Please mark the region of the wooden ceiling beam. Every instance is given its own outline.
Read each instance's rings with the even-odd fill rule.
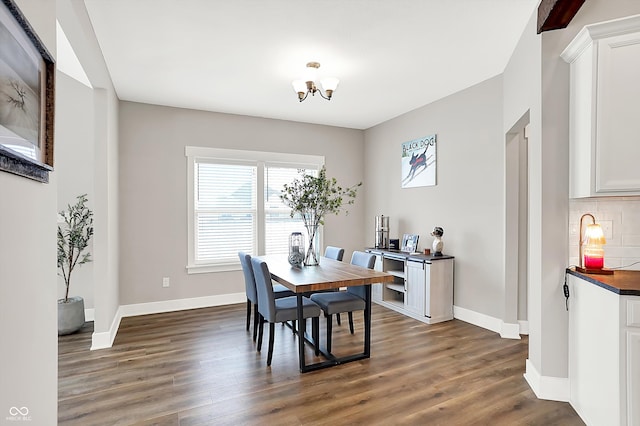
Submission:
[[[546,31],[564,28],[568,25],[585,1],[586,0],[542,0],[538,8],[537,33],[539,34]]]

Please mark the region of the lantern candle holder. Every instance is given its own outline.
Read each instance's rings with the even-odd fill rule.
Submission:
[[[291,265],[298,267],[302,265],[304,258],[304,235],[300,232],[295,232],[290,235],[289,240],[289,253],[288,260]]]
[[[579,243],[579,266],[575,268],[579,272],[591,274],[610,275],[614,273],[614,270],[604,269],[604,249],[603,247],[606,242],[602,228],[599,224],[596,223],[593,215],[588,213],[583,215],[580,220],[580,225],[579,232],[580,236]],[[583,219],[588,216],[592,219],[592,224],[587,225],[583,239]]]

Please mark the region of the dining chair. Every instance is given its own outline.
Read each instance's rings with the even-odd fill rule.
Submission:
[[[297,296],[292,296],[275,299],[270,274],[267,263],[254,257],[251,261],[255,278],[258,300],[258,310],[260,314],[260,319],[257,348],[259,353],[261,350],[263,331],[263,325],[265,321],[269,323],[269,344],[267,362],[267,366],[271,366],[275,328],[274,324],[280,322],[293,321],[297,319]],[[319,356],[319,316],[321,311],[319,307],[307,297],[303,297],[303,319],[312,318],[312,335],[315,347],[315,354]],[[305,338],[300,332],[303,328],[301,324],[298,333],[298,338]]]
[[[349,320],[350,333],[354,334],[353,320],[352,311],[364,310],[366,306],[365,297],[365,286],[349,286],[346,291],[337,291],[322,293],[315,293],[310,296],[311,300],[317,304],[323,311],[327,321],[327,339],[326,346],[327,352],[331,353],[332,327],[332,315],[344,312],[348,312]],[[375,255],[360,251],[354,251],[351,260],[351,264],[368,268],[373,269],[375,262]]]
[[[247,300],[247,306],[246,329],[248,332],[251,320],[252,303],[254,308],[253,341],[256,340],[259,318],[258,301],[255,279],[251,262],[252,256],[243,252],[238,252],[244,276],[245,284],[245,289]],[[280,284],[274,284],[273,289],[274,297],[279,298],[295,296],[295,293]]]
[[[337,247],[333,246],[328,246],[325,248],[325,252],[324,256],[335,260],[342,261],[343,259],[344,253],[344,249],[342,248]]]
[[[328,258],[340,261],[344,260],[343,259],[344,253],[344,249],[339,247],[332,246],[328,246],[325,248],[325,252],[324,256]],[[341,325],[341,320],[339,312],[336,316],[337,325]],[[326,291],[336,291],[340,289],[338,289],[324,290]]]

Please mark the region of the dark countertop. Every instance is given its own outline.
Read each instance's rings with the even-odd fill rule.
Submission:
[[[366,248],[365,251],[373,253],[387,255],[390,257],[394,257],[421,262],[430,262],[439,260],[450,259],[454,259],[454,256],[444,254],[441,256],[433,256],[433,254],[428,255],[420,254],[413,254],[408,252],[404,252],[399,250],[390,249]]]
[[[569,268],[565,271],[570,274],[585,280],[596,285],[620,295],[640,296],[640,271],[616,270],[613,275],[602,275],[581,273]]]

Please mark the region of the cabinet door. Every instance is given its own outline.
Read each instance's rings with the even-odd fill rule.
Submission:
[[[407,263],[406,289],[405,298],[405,309],[413,313],[423,316],[425,315],[425,264],[421,262],[409,261]]]
[[[627,410],[627,424],[632,425],[640,425],[640,404],[637,402],[640,401],[640,330],[638,331],[628,331],[627,334],[627,382],[627,396],[626,400]]]
[[[640,74],[640,32],[620,36],[604,38],[598,43],[597,105],[595,185],[596,193],[624,193],[640,191],[640,168],[637,163],[640,156],[640,145],[638,137],[640,133],[640,86],[637,79]]]

